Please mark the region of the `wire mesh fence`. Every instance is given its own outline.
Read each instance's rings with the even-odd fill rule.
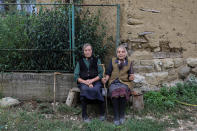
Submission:
[[[84,43],[91,43],[94,49],[94,55],[104,58],[108,48],[110,47],[119,40],[118,31],[119,33],[118,24],[118,17],[117,13],[118,6],[114,5],[109,6],[109,5],[104,6],[98,5],[81,5],[61,4],[57,3],[53,4],[36,4],[18,3],[8,4],[0,3],[0,71],[10,71],[49,72],[53,71],[68,72],[72,72],[74,68],[76,59],[80,58],[82,54],[82,47]]]
[[[0,66],[1,70],[14,71],[48,71],[59,70],[71,72],[73,67],[71,59],[71,49],[69,37],[69,5],[67,4],[31,4],[5,4],[4,9],[1,13],[0,38],[1,38],[0,43],[1,52],[0,53]]]

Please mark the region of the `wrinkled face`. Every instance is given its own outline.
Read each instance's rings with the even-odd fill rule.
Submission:
[[[120,60],[124,60],[126,58],[127,54],[125,50],[123,48],[119,48],[117,51],[117,56]]]
[[[92,55],[92,50],[91,46],[87,46],[84,50],[84,55],[86,58],[90,58]]]

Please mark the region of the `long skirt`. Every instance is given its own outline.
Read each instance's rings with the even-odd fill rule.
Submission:
[[[116,97],[123,97],[121,96],[126,97],[127,100],[129,100],[130,92],[130,90],[127,85],[126,85],[122,83],[118,80],[114,80],[116,81],[113,81],[109,87],[109,95],[111,98]]]
[[[80,96],[83,96],[87,98],[88,99],[93,100],[97,100],[104,101],[104,98],[101,93],[102,83],[99,81],[93,83],[93,88],[91,88],[85,84],[82,83],[78,84],[78,86],[80,89]]]

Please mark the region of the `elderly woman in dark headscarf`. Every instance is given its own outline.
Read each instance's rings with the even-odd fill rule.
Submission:
[[[108,80],[109,84],[109,94],[112,100],[113,107],[114,113],[114,124],[117,125],[123,124],[125,120],[125,114],[126,100],[128,100],[130,95],[130,92],[132,88],[132,84],[131,81],[134,80],[134,74],[132,65],[132,61],[127,57],[127,51],[125,47],[126,46],[121,45],[117,48],[116,55],[117,53],[117,57],[112,58],[112,59],[109,64],[106,74],[106,75],[103,79],[102,77],[102,82],[105,84]]]
[[[76,80],[80,89],[80,98],[82,106],[82,117],[85,123],[86,122],[90,122],[90,119],[88,118],[87,111],[87,104],[89,100],[98,100],[98,102],[100,106],[100,120],[102,120],[102,122],[105,118],[104,114],[105,112],[104,102],[104,98],[101,93],[102,84],[101,81],[103,70],[101,66],[100,67],[101,62],[100,59],[97,58],[92,56],[92,46],[89,44],[85,44],[83,47],[83,49],[84,57],[79,60],[76,66],[74,73],[75,80]]]

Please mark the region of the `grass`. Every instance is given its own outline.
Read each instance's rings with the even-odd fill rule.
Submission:
[[[128,126],[127,127],[128,129],[126,130],[135,131],[161,131],[166,129],[166,127],[170,125],[167,121],[161,122],[156,121],[158,120],[146,119],[140,119],[142,120],[134,119],[130,119],[127,123]]]
[[[55,130],[62,131],[95,131],[101,131],[118,130],[125,131],[132,130],[130,131],[143,130],[162,130],[160,131],[165,130],[165,128],[169,126],[169,122],[168,121],[164,121],[158,122],[157,120],[147,119],[139,119],[130,117],[126,122],[126,123],[118,127],[113,124],[112,120],[102,122],[99,120],[94,118],[91,123],[81,123],[81,121],[80,120],[76,121],[69,119],[72,117],[80,117],[80,115],[75,113],[80,112],[75,108],[67,107],[64,105],[60,105],[56,108],[58,108],[57,112],[53,112],[52,115],[51,112],[47,112],[43,113],[43,109],[45,110],[45,108],[39,109],[44,106],[42,102],[34,111],[30,111],[32,110],[24,104],[21,106],[9,108],[0,108],[0,130],[7,130],[11,131],[15,130],[26,131],[47,131],[45,130],[53,131],[57,131]],[[51,118],[47,117],[47,115],[51,115],[53,116]],[[61,116],[69,116],[65,119]],[[50,114],[45,114],[48,113]]]
[[[64,122],[56,119],[47,119],[44,115],[39,113],[40,112],[29,112],[21,110],[16,111],[16,113],[13,113],[12,111],[13,109],[9,110],[2,110],[0,111],[1,115],[0,124],[2,129],[7,130],[14,130],[16,129],[22,131],[32,131],[39,130],[43,131],[50,130],[69,130],[73,128],[72,126],[75,125],[71,122],[73,121],[68,121]]]
[[[54,112],[51,103],[45,103],[32,101],[28,102],[25,102],[18,106],[9,108],[0,108],[0,131],[8,130],[11,131],[15,130],[26,131],[26,130],[31,131],[72,131],[107,131],[111,130],[116,131],[159,131],[166,130],[171,127],[176,129],[179,125],[178,120],[189,121],[196,123],[197,111],[195,107],[189,107],[175,102],[174,99],[183,100],[190,102],[194,104],[197,102],[195,98],[192,98],[196,95],[197,89],[197,85],[191,85],[186,84],[182,85],[177,85],[177,87],[169,88],[162,88],[162,90],[158,92],[149,92],[144,95],[145,109],[141,111],[133,111],[130,107],[130,103],[126,110],[127,121],[123,125],[116,127],[113,123],[113,118],[112,107],[109,103],[109,111],[108,120],[103,122],[99,121],[97,116],[95,112],[96,110],[96,106],[94,106],[94,109],[88,109],[88,113],[91,114],[93,119],[91,123],[82,123],[81,118],[81,107],[69,107],[62,103],[57,106]]]
[[[140,130],[150,130],[154,131],[159,130],[161,131],[165,129],[165,127],[169,125],[168,124],[167,122],[159,122],[155,120],[147,119],[130,119],[123,125],[117,127],[112,124],[114,123],[108,122],[102,122],[97,119],[93,119],[91,123],[85,124],[87,123],[75,123],[74,121],[66,120],[66,121],[54,118],[52,119],[47,119],[44,115],[39,113],[40,112],[30,112],[19,110],[15,112],[17,113],[11,112],[15,109],[11,109],[7,110],[1,109],[0,112],[1,116],[0,123],[0,130],[17,130],[15,129],[22,131],[33,131],[37,130],[41,131],[52,130],[58,130],[69,131],[73,130],[80,131],[100,131],[119,130],[126,131],[131,130],[135,131]]]
[[[132,131],[139,131],[148,130],[155,131],[159,130],[160,131],[164,130],[168,127],[175,127],[170,123],[172,123],[174,119],[172,119],[161,121],[157,118],[153,119],[145,118],[145,116],[140,117],[135,117],[138,116],[136,113],[134,118],[130,112],[127,112],[127,116],[128,118],[125,124],[122,125],[117,127],[113,125],[112,119],[107,121],[103,122],[99,121],[96,117],[92,117],[94,118],[91,123],[85,124],[87,123],[81,123],[80,119],[74,120],[71,119],[71,117],[76,117],[80,118],[81,116],[82,115],[77,113],[81,112],[79,107],[71,108],[73,107],[68,107],[65,105],[59,105],[57,108],[57,112],[49,112],[51,111],[44,112],[45,108],[39,108],[49,104],[41,103],[40,103],[35,110],[32,111],[31,107],[27,106],[28,104],[23,103],[25,104],[22,105],[17,107],[7,108],[0,108],[0,130],[7,130],[11,131],[16,130],[24,131],[28,130],[33,131],[47,131],[45,130],[53,131],[57,131],[55,130],[62,131],[97,131],[107,131],[111,130]],[[51,118],[46,116],[51,115]],[[174,116],[172,116],[172,118],[177,118]],[[108,116],[110,117],[112,118],[112,116]],[[94,111],[90,112],[93,113]]]

